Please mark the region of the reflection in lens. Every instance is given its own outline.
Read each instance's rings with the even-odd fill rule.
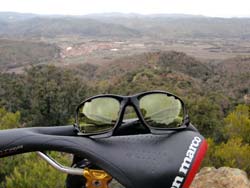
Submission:
[[[96,98],[84,103],[79,109],[78,114],[78,123],[80,127],[80,131],[86,133],[94,133],[103,132],[112,129],[117,121],[120,108],[120,104],[119,101],[113,98],[109,97],[99,97],[101,98]]]
[[[155,94],[149,94],[145,96],[144,96],[140,99],[139,104],[142,114],[145,120],[149,126],[157,128],[174,128],[179,127],[183,120],[183,111],[181,101],[172,96],[169,96],[165,94],[157,93],[153,93]]]

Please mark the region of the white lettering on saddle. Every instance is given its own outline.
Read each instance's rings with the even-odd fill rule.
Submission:
[[[183,161],[179,170],[179,174],[181,174],[175,178],[173,183],[172,184],[171,188],[180,188],[184,180],[184,179],[188,172],[194,158],[198,148],[202,140],[199,137],[195,136],[190,145],[188,151],[187,149],[186,155]]]

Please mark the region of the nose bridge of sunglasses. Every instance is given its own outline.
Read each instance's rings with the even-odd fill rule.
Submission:
[[[136,114],[135,107],[131,104],[127,104],[125,107],[123,119],[125,120],[132,119],[138,119],[137,112]]]
[[[114,134],[122,135],[140,134],[150,133],[150,131],[148,127],[144,125],[144,124],[138,115],[136,111],[136,107],[135,104],[131,103],[129,104],[127,103],[124,107],[124,111],[122,120],[122,124],[119,128],[114,131]]]

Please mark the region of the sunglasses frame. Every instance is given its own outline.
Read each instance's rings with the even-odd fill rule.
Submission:
[[[77,131],[77,134],[83,136],[89,136],[95,138],[101,138],[113,136],[122,124],[125,112],[127,106],[132,106],[134,109],[136,113],[138,118],[142,124],[150,133],[155,134],[165,134],[170,132],[168,131],[179,131],[184,129],[188,127],[190,123],[189,117],[184,103],[182,99],[175,95],[171,93],[164,91],[158,90],[154,90],[152,91],[142,92],[134,95],[128,96],[117,95],[111,94],[104,94],[98,95],[88,98],[80,103],[77,107],[76,110],[75,123],[74,125]],[[174,97],[176,99],[180,101],[183,109],[183,120],[181,126],[174,128],[159,128],[150,126],[145,120],[140,109],[139,104],[140,99],[145,96],[151,94],[165,94],[168,96]],[[97,98],[102,98],[104,97],[108,97],[116,99],[120,104],[120,107],[118,117],[113,127],[107,130],[94,133],[84,133],[80,131],[80,128],[78,120],[78,114],[79,110],[85,103]]]

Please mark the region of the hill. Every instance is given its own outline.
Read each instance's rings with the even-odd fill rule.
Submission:
[[[243,102],[243,97],[246,95],[250,94],[250,56],[239,56],[237,57],[228,59],[216,64],[212,64],[213,69],[215,74],[214,75],[214,76],[209,79],[208,82],[210,86],[213,90],[220,90],[224,91],[227,95],[235,99],[240,100]]]
[[[78,35],[86,37],[123,37],[127,38],[140,37],[146,37],[166,39],[177,38],[179,39],[184,38],[201,38],[205,39],[210,38],[216,38],[231,39],[235,38],[246,39],[250,39],[250,18],[215,18],[192,15],[170,14],[141,15],[135,14],[122,14],[118,13],[96,14],[80,16],[74,16],[52,15],[45,16],[30,14],[11,13],[0,13],[0,24],[5,24],[5,27],[0,27],[0,35],[11,36],[52,37],[58,35]]]
[[[210,68],[204,63],[196,59],[181,52],[171,51],[161,51],[157,52],[150,52],[132,56],[120,58],[110,63],[104,65],[100,67],[97,71],[97,75],[103,75],[107,76],[110,75],[114,75],[117,73],[120,75],[140,69],[144,69],[148,68],[154,70],[160,70],[166,72],[173,71],[180,72],[189,76],[196,78],[202,78],[211,74]]]
[[[174,16],[160,15],[156,15],[152,16],[129,17],[97,17],[98,20],[109,23],[121,23],[125,26],[129,28],[136,28],[140,32],[148,36],[160,38],[225,38],[239,38],[250,39],[250,18],[214,18],[198,16]]]
[[[181,94],[181,95],[192,94],[207,95],[215,93],[219,99],[219,95],[226,96],[235,101],[245,102],[243,100],[244,96],[250,93],[249,87],[250,83],[250,61],[248,57],[237,57],[219,62],[218,64],[204,62],[180,52],[172,51],[161,51],[159,52],[153,52],[130,56],[117,59],[111,62],[99,65],[90,65],[88,64],[72,67],[77,73],[83,77],[92,85],[103,88],[111,92],[123,94],[127,91],[132,93],[136,91],[140,88],[140,90],[158,89],[171,90]],[[221,100],[225,99],[223,96]]]
[[[89,36],[96,37],[136,37],[141,36],[139,32],[133,29],[128,28],[119,24],[105,23],[96,20],[84,18],[68,17],[62,17],[58,18],[52,17],[32,17],[32,18],[14,22],[5,22],[5,27],[0,27],[0,33],[2,36],[13,37],[13,36],[18,37],[54,37],[60,35],[77,35],[85,37],[91,37]]]
[[[0,21],[9,22],[14,22],[21,21],[33,18],[37,16],[36,14],[23,13],[9,12],[0,12]]]
[[[24,41],[20,40],[14,40],[0,39],[0,67],[1,71],[8,69],[22,66],[31,64],[36,65],[34,64],[40,63],[47,62],[53,59],[58,58],[60,53],[60,49],[56,46],[52,44],[48,44],[41,42]]]

